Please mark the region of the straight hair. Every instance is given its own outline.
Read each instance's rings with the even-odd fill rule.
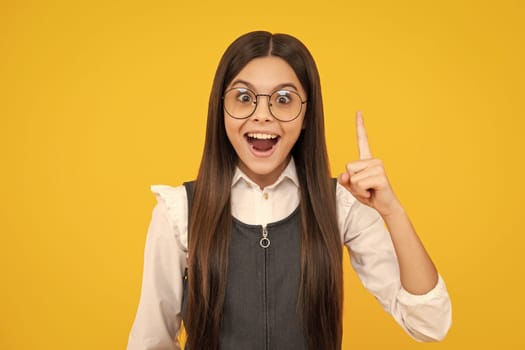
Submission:
[[[218,349],[222,312],[225,298],[228,268],[228,256],[232,219],[230,200],[232,180],[238,157],[228,139],[225,129],[222,95],[235,76],[253,59],[268,56],[277,56],[286,61],[294,71],[307,95],[308,100],[304,128],[291,152],[295,162],[300,186],[301,244],[301,275],[297,309],[309,349],[337,350],[341,348],[343,291],[342,282],[342,244],[337,223],[335,185],[331,178],[325,138],[324,117],[319,74],[313,58],[307,48],[297,39],[289,35],[258,31],[242,35],[229,46],[220,60],[213,83],[209,102],[205,144],[195,187],[190,222],[188,280],[188,299],[185,324],[188,345],[191,350]]]

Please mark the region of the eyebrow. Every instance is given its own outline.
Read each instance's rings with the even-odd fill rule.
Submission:
[[[271,91],[275,91],[288,87],[292,88],[297,92],[299,91],[295,84],[294,84],[290,82],[286,82],[278,85]],[[240,79],[236,79],[231,85],[233,87],[237,84],[242,84],[246,86],[251,90],[255,91],[256,90],[254,86],[250,83],[246,81]]]

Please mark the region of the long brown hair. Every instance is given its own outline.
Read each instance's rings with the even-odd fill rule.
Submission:
[[[336,216],[335,186],[331,179],[325,139],[324,118],[319,75],[314,60],[306,47],[297,39],[289,35],[258,31],[245,34],[237,39],[227,48],[219,63],[213,83],[209,104],[205,143],[200,168],[196,182],[190,222],[188,296],[185,325],[188,335],[187,342],[191,350],[218,349],[220,325],[225,296],[228,267],[228,254],[232,217],[230,205],[231,184],[238,158],[225,132],[222,95],[226,87],[239,72],[254,58],[268,56],[279,56],[291,66],[306,92],[308,101],[305,117],[305,126],[291,152],[294,158],[300,185],[301,241],[301,281],[298,299],[298,315],[302,316],[303,328],[309,349],[335,350],[341,348],[342,330],[342,247]]]

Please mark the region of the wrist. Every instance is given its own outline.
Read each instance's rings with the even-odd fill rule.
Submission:
[[[406,215],[405,211],[403,207],[397,199],[393,201],[393,202],[387,209],[380,213],[384,220],[387,221],[388,219],[397,218],[401,217]]]

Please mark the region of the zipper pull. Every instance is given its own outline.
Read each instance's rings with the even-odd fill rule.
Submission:
[[[262,230],[262,237],[260,240],[260,246],[265,249],[269,247],[270,245],[270,240],[268,237],[268,231],[266,225],[263,225]]]

